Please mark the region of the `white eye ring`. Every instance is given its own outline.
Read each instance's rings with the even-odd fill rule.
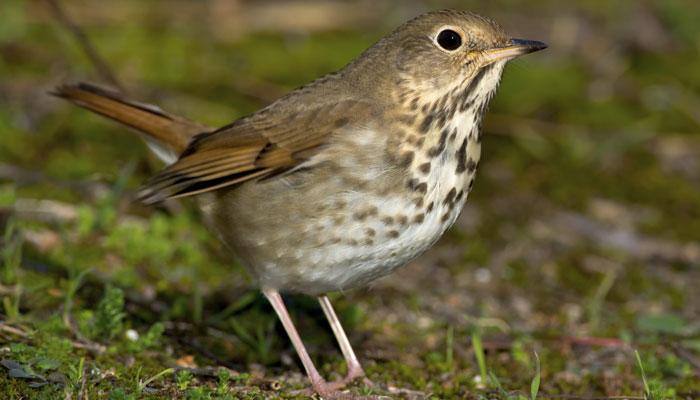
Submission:
[[[465,44],[464,35],[462,30],[453,26],[442,26],[434,36],[433,39],[434,44],[441,50],[450,53],[457,51]]]

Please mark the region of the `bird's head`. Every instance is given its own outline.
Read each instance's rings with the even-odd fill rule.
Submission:
[[[410,101],[419,96],[419,103],[430,103],[450,93],[457,94],[468,90],[473,98],[484,97],[486,101],[494,92],[500,80],[503,68],[507,62],[522,55],[547,48],[546,44],[537,41],[513,39],[494,21],[470,12],[450,10],[442,10],[421,15],[405,23],[368,50],[365,58],[371,61],[365,66],[373,69],[385,78],[379,90],[386,90],[388,86],[393,87],[402,102]]]

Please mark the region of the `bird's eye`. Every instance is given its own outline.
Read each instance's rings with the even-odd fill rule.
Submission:
[[[445,29],[438,34],[437,39],[437,43],[444,49],[449,51],[453,51],[459,48],[462,44],[462,38],[458,33],[453,30],[449,29]]]

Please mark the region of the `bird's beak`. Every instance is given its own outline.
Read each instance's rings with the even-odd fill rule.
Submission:
[[[490,49],[485,51],[485,62],[488,64],[502,60],[510,60],[523,55],[542,50],[548,47],[545,43],[538,41],[519,39],[510,39],[506,46]]]

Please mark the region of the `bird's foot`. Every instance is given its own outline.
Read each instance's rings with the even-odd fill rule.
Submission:
[[[357,397],[349,393],[340,391],[348,385],[357,380],[362,378],[362,383],[369,387],[374,387],[374,383],[367,378],[363,369],[359,366],[351,366],[348,370],[347,375],[341,379],[333,381],[327,381],[319,377],[318,379],[312,379],[312,388],[307,389],[296,392],[295,394],[307,396],[311,397],[314,393],[319,395],[321,398],[329,400],[356,399]]]
[[[346,398],[344,394],[339,391],[344,388],[347,384],[344,380],[341,380],[328,382],[324,380],[316,380],[312,382],[312,388],[305,389],[295,393],[296,394],[310,397],[315,394],[319,395],[322,399],[331,400],[329,399],[337,400]]]
[[[346,392],[340,391],[350,384],[362,378],[362,383],[367,386],[373,387],[374,383],[369,380],[365,375],[363,370],[361,368],[358,370],[350,370],[344,378],[335,381],[325,382],[327,381],[313,383],[313,390],[317,393],[324,399],[330,399],[337,400],[348,399],[365,398],[363,397],[358,397]]]
[[[372,381],[367,378],[365,373],[361,366],[358,365],[354,366],[352,365],[348,367],[348,372],[346,376],[342,381],[349,384],[358,379],[362,377],[362,383],[370,387],[374,385]]]

